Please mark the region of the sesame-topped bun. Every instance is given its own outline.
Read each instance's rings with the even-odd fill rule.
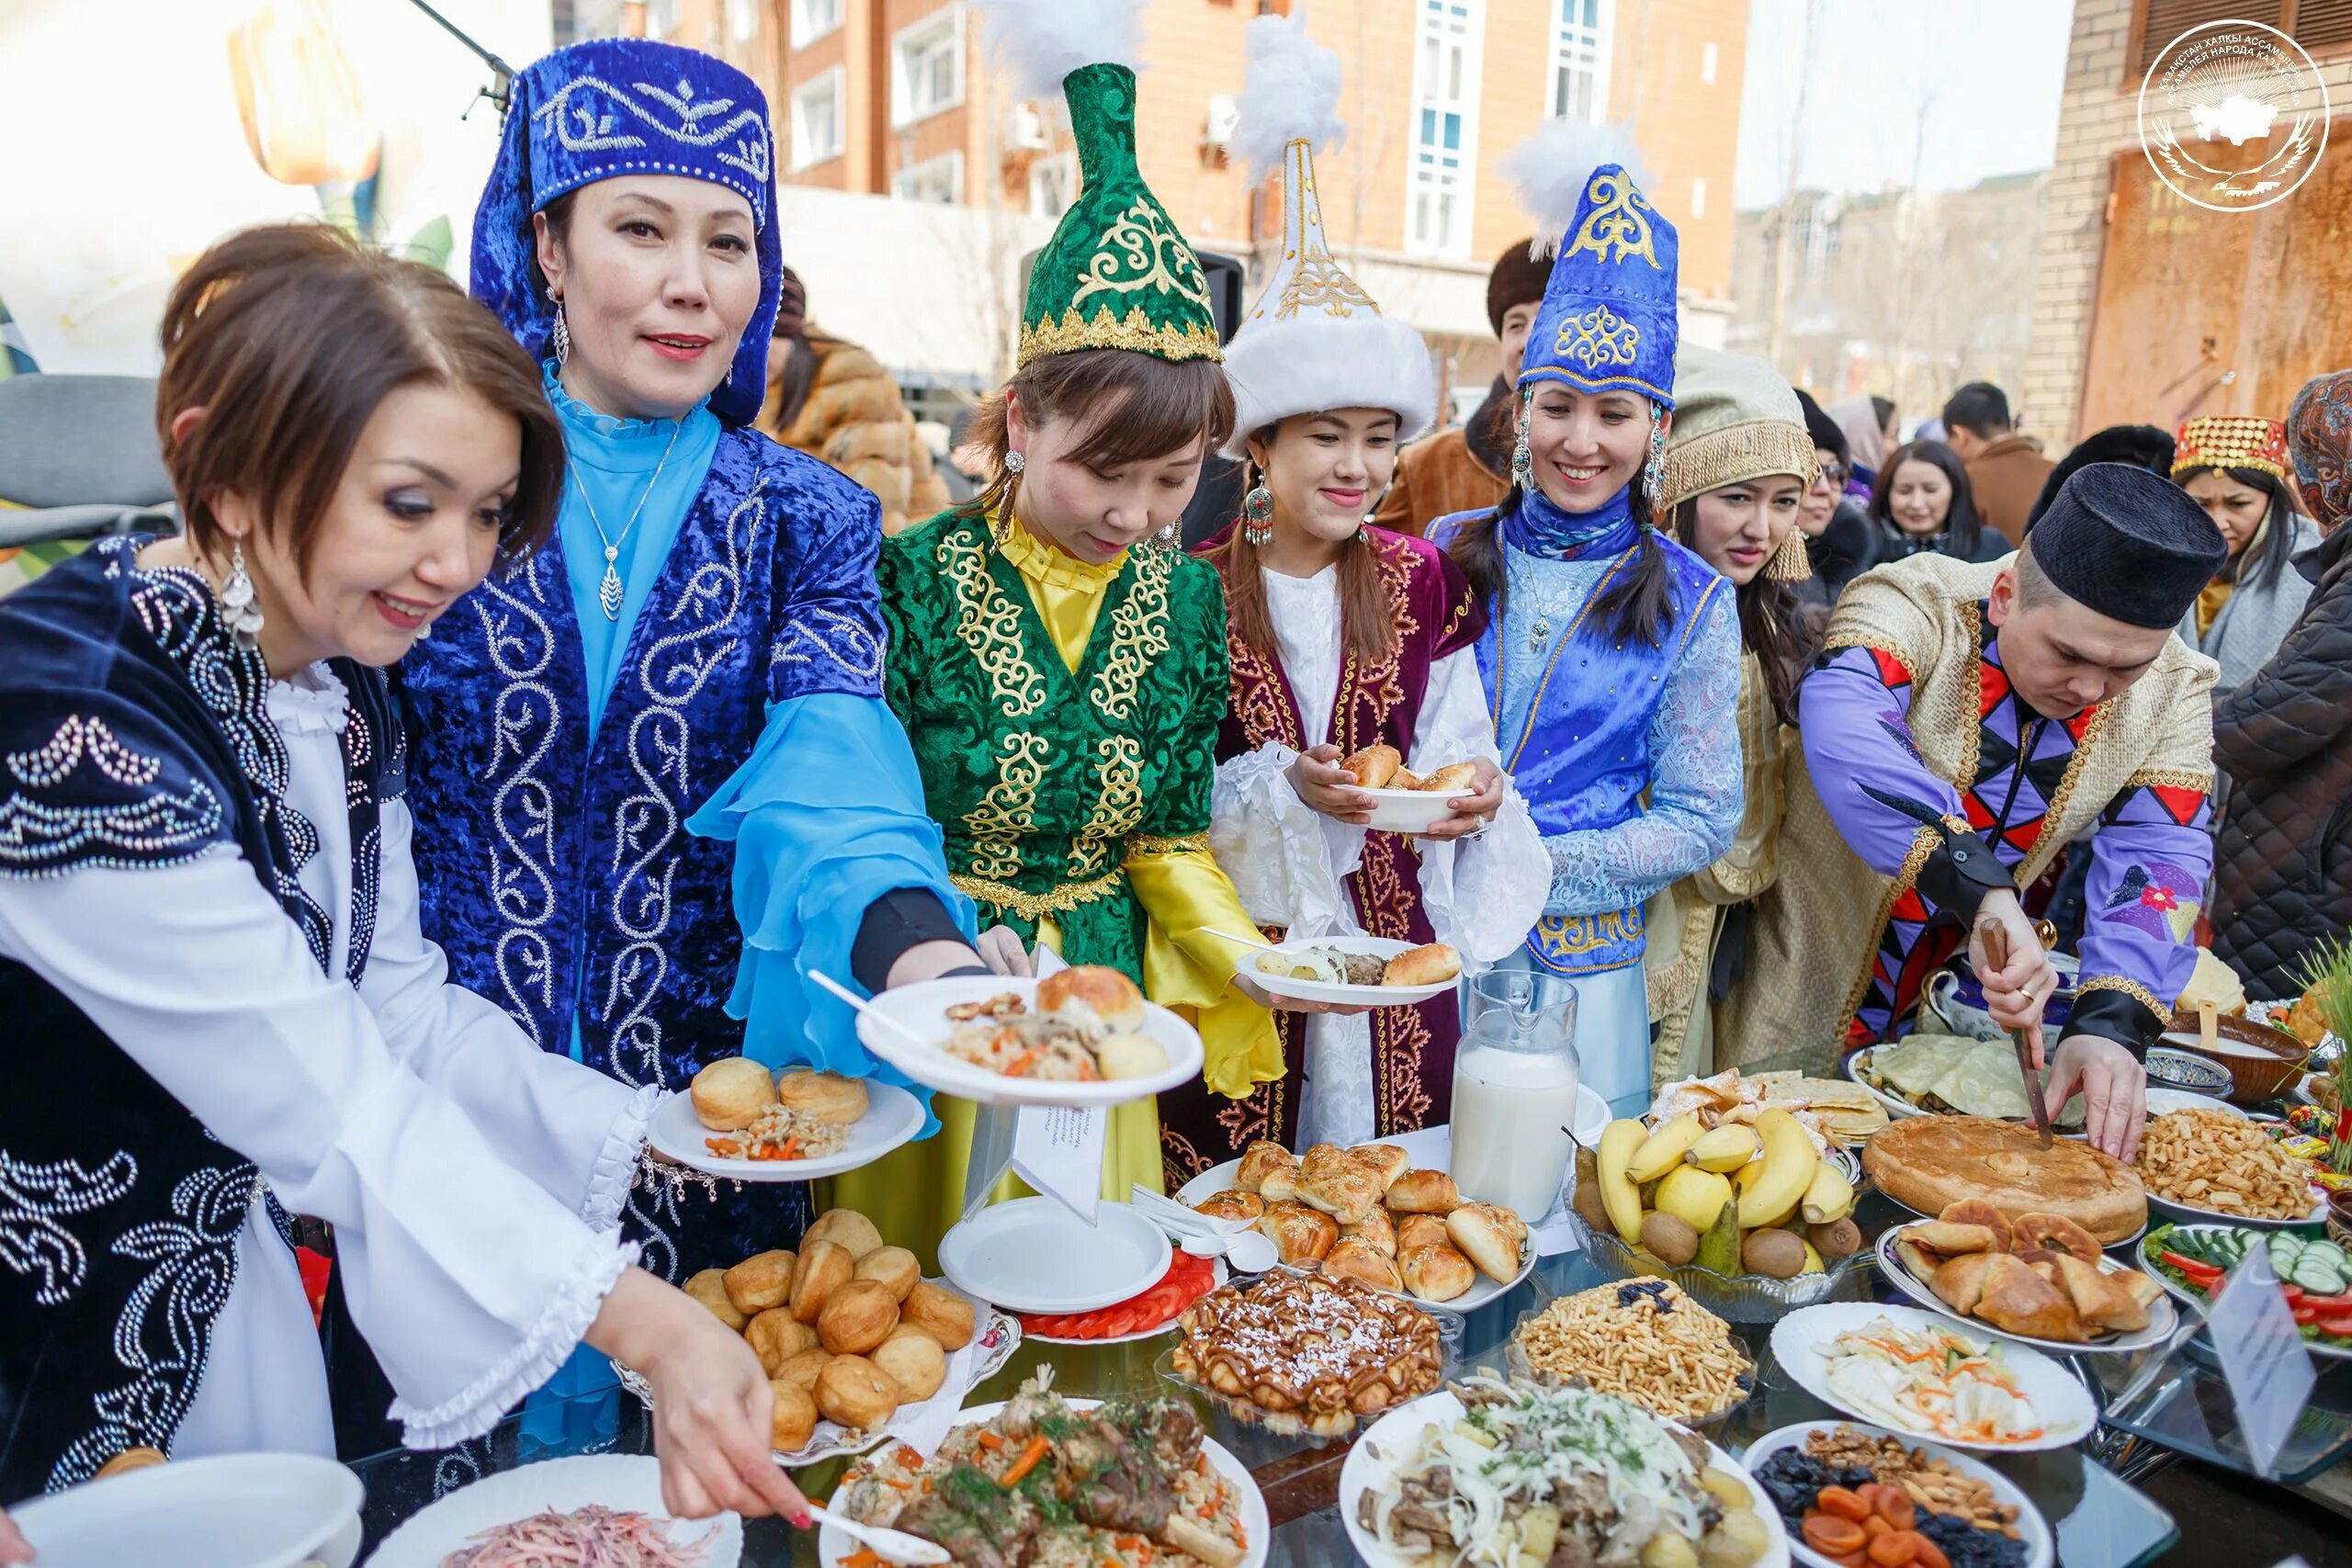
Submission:
[[[1035,1002],[1040,1012],[1055,1012],[1072,1001],[1084,1003],[1106,1026],[1122,1031],[1139,1029],[1144,1021],[1144,999],[1138,987],[1119,970],[1101,965],[1077,965],[1057,972],[1039,982]]]

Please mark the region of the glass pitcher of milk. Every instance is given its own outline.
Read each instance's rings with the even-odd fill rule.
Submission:
[[[1510,1207],[1532,1226],[1555,1205],[1571,1156],[1580,1065],[1574,1041],[1577,999],[1575,987],[1565,979],[1521,970],[1496,969],[1476,976],[1469,984],[1468,1022],[1455,1057],[1451,1145],[1452,1172],[1464,1197]]]

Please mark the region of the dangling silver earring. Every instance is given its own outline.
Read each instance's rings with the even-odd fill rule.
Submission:
[[[1523,418],[1519,426],[1511,460],[1512,480],[1521,491],[1525,491],[1534,488],[1530,445],[1525,423]]]
[[[1181,519],[1169,523],[1150,536],[1151,545],[1159,550],[1173,551],[1181,547]]]
[[[563,302],[559,297],[555,301],[555,306],[551,335],[551,344],[558,367],[562,367],[568,360],[571,340]]]
[[[1014,504],[1021,479],[1025,469],[1025,457],[1019,450],[1008,450],[1001,460],[1007,478],[1001,511],[989,520],[991,540],[1001,548],[1007,543],[1016,525]]]
[[[1243,535],[1248,543],[1256,547],[1262,547],[1272,539],[1274,532],[1272,524],[1273,498],[1253,466],[1250,471],[1252,484],[1242,499]]]
[[[232,540],[231,570],[218,593],[226,623],[236,647],[247,651],[256,650],[264,621],[254,583],[246,571],[241,541]]]
[[[1663,430],[1663,412],[1656,403],[1651,403],[1651,429],[1648,457],[1644,474],[1644,488],[1650,513],[1654,523],[1661,511],[1663,492],[1663,462],[1665,452],[1665,439]]]

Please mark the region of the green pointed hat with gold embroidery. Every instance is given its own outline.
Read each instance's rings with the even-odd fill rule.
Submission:
[[[1141,0],[982,0],[1000,56],[1020,74],[1022,90],[1037,97],[1059,90],[1067,104],[1080,168],[1080,190],[1032,267],[1022,319],[1016,365],[1024,366],[1041,355],[1096,348],[1129,349],[1173,362],[1222,357],[1205,274],[1193,250],[1141,175],[1136,154],[1136,78],[1130,63]]]

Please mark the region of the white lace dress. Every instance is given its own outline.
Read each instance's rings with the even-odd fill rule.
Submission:
[[[1360,866],[1367,829],[1320,815],[1299,799],[1286,773],[1298,753],[1272,741],[1217,766],[1210,829],[1211,847],[1254,921],[1287,927],[1292,938],[1363,934],[1341,882]],[[1466,975],[1488,966],[1518,948],[1543,911],[1552,874],[1544,846],[1522,802],[1512,791],[1482,837],[1475,840],[1419,841],[1422,901],[1436,936],[1462,953]],[[1264,571],[1269,612],[1305,735],[1328,736],[1342,663],[1340,592],[1336,568],[1306,579]],[[1371,1029],[1366,1016],[1311,1015],[1306,1029],[1306,1086],[1299,1127],[1302,1142],[1363,1143],[1374,1135]],[[1431,664],[1406,766],[1418,770],[1478,758],[1499,761],[1474,650],[1464,648]]]
[[[441,1449],[482,1433],[569,1357],[636,1249],[618,1241],[617,1222],[658,1090],[637,1090],[534,1047],[500,1009],[446,982],[442,952],[421,936],[406,804],[383,804],[377,920],[362,985],[345,982],[354,868],[341,745],[346,694],[331,671],[319,665],[271,686],[266,700],[288,750],[288,805],[315,827],[319,843],[299,877],[336,926],[327,971],[241,856],[223,850],[173,867],[85,868],[51,879],[0,878],[0,953],[36,968],[232,1149],[254,1162],[286,1210],[332,1222],[354,1317],[398,1393],[392,1412],[413,1448]],[[259,1186],[239,1237],[237,1271],[196,1391],[175,1430],[171,1458],[243,1451],[334,1452],[323,1361],[294,1256],[266,1216]]]

